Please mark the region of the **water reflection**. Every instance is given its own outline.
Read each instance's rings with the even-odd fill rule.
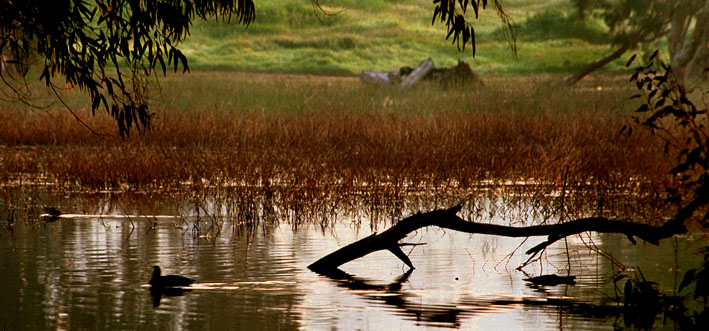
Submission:
[[[394,282],[384,285],[377,285],[366,279],[355,277],[339,269],[321,274],[336,282],[338,286],[348,289],[352,294],[360,296],[366,300],[376,304],[387,306],[389,311],[393,311],[396,315],[420,325],[456,328],[461,326],[460,319],[465,315],[471,316],[477,314],[491,313],[495,311],[494,305],[490,304],[484,305],[469,306],[463,309],[454,304],[444,305],[432,305],[422,304],[415,301],[416,297],[406,291],[402,291],[402,285],[409,280],[414,269],[411,269],[397,277]]]
[[[525,269],[527,274],[513,270],[527,258],[521,254],[507,255],[513,251],[522,252],[540,242],[541,238],[528,240],[464,234],[434,228],[418,230],[405,241],[424,244],[405,250],[418,269],[411,271],[389,252],[379,252],[346,264],[338,274],[319,275],[311,272],[305,266],[334,250],[371,234],[373,228],[359,226],[345,218],[327,227],[303,224],[294,232],[290,223],[278,221],[239,232],[238,220],[225,220],[215,223],[212,218],[189,213],[168,217],[170,208],[158,204],[153,209],[164,212],[144,217],[145,212],[129,208],[116,217],[92,210],[38,226],[18,221],[13,232],[0,231],[0,273],[4,284],[0,288],[0,325],[7,329],[405,329],[413,328],[510,329],[597,329],[623,325],[622,314],[614,301],[616,293],[611,279],[620,269],[589,248],[593,246],[625,263],[639,266],[646,278],[657,280],[662,290],[676,288],[676,274],[669,269],[677,258],[682,266],[694,257],[687,254],[674,255],[671,241],[665,241],[660,248],[640,243],[632,247],[621,235],[586,235],[568,239],[568,249],[562,244],[553,245],[541,261]],[[198,280],[185,292],[154,292],[147,285],[154,264],[167,271]],[[576,283],[532,288],[522,279],[549,273],[576,275]],[[677,241],[678,251],[686,253],[707,239]]]
[[[170,288],[154,287],[150,287],[150,295],[152,299],[153,305],[155,307],[159,307],[161,300],[163,296],[169,297],[173,297],[182,296],[186,293],[191,291],[191,289],[183,288]]]

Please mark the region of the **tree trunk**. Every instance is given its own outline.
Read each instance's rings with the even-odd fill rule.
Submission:
[[[698,7],[678,8],[673,14],[673,18],[668,37],[668,42],[670,54],[670,62],[676,77],[686,86],[690,88],[707,84],[709,80],[706,69],[709,68],[709,1]],[[694,27],[690,30],[690,26]]]
[[[702,85],[706,85],[709,80],[708,72],[709,66],[709,2],[707,2],[703,8],[703,10],[696,14],[696,24],[691,37],[691,43],[693,46],[693,50],[691,59],[687,65],[684,77],[685,84],[689,87],[694,87]]]
[[[581,70],[577,73],[567,79],[566,82],[569,85],[573,85],[587,75],[594,71],[619,58],[629,49],[629,44],[624,44],[617,50],[608,56],[598,61],[592,63],[587,66]]]

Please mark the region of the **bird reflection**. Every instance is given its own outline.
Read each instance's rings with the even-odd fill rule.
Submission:
[[[159,308],[161,300],[163,296],[181,296],[185,294],[184,293],[192,291],[190,289],[170,287],[150,287],[150,294],[152,298],[153,306]]]

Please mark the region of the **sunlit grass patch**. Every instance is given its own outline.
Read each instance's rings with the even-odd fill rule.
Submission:
[[[405,66],[413,66],[430,56],[438,66],[450,66],[461,60],[469,62],[473,69],[487,76],[536,74],[549,72],[570,74],[587,64],[612,52],[608,40],[603,40],[604,25],[591,18],[579,19],[572,5],[564,1],[505,1],[505,9],[512,17],[517,28],[517,57],[511,49],[512,44],[503,37],[501,21],[492,9],[485,10],[474,23],[477,34],[477,51],[475,57],[470,46],[462,53],[445,38],[445,27],[439,24],[431,25],[432,5],[429,1],[379,1],[353,2],[347,1],[321,2],[328,15],[313,8],[308,1],[287,0],[283,1],[263,1],[258,4],[256,22],[247,28],[222,22],[196,22],[184,47],[195,69],[230,70],[257,72],[302,73],[329,75],[355,75],[364,70],[389,70]],[[610,72],[624,70],[622,58],[603,69]]]

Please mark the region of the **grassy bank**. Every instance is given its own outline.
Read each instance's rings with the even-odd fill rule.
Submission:
[[[433,6],[430,0],[319,1],[327,12],[335,15],[326,15],[314,9],[308,0],[265,0],[257,2],[257,20],[247,28],[223,22],[196,22],[184,48],[194,68],[200,70],[232,70],[254,72],[300,73],[336,75],[357,74],[363,70],[389,70],[403,66],[414,66],[430,56],[438,66],[453,66],[459,59],[469,62],[474,69],[485,76],[523,75],[545,73],[568,74],[613,52],[603,36],[604,24],[592,18],[579,20],[570,1],[508,0],[503,2],[506,11],[516,23],[518,57],[511,51],[509,42],[505,40],[500,20],[492,9],[488,8],[474,21],[477,39],[477,55],[473,56],[472,48],[460,53],[445,37],[445,27],[439,24],[431,25]],[[622,59],[607,66],[604,71],[624,70]]]
[[[358,205],[384,205],[422,195],[460,199],[500,189],[512,190],[548,207],[553,206],[568,166],[568,185],[574,192],[567,203],[581,215],[604,198],[606,210],[622,210],[624,205],[617,196],[638,193],[633,199],[658,199],[666,180],[667,166],[659,144],[646,134],[618,135],[620,128],[628,122],[629,90],[624,80],[611,76],[588,80],[573,88],[556,84],[558,77],[497,78],[478,88],[423,85],[407,90],[365,85],[351,78],[225,73],[195,73],[188,76],[176,75],[164,79],[153,109],[157,113],[152,130],[143,137],[134,136],[122,142],[115,135],[115,124],[106,115],[92,116],[84,109],[78,113],[91,128],[108,136],[94,136],[63,109],[31,110],[3,103],[0,114],[0,181],[7,183],[47,179],[58,188],[154,190],[158,191],[229,192],[229,201],[259,197],[275,197],[285,205],[284,210],[304,210],[304,205],[326,208],[355,197]],[[81,105],[80,95],[71,101]]]

